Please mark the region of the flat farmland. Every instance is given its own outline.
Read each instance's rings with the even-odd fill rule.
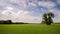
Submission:
[[[0,34],[60,34],[60,24],[54,24],[50,25],[42,24],[0,24]]]

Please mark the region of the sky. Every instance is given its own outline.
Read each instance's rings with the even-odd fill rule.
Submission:
[[[55,17],[53,18],[54,22],[60,22],[60,0],[0,0],[0,20],[12,20],[14,22],[22,22],[35,23],[41,23],[42,19],[42,15],[45,13],[51,12],[54,13]]]

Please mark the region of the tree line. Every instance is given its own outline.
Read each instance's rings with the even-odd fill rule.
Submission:
[[[29,23],[19,22],[13,22],[10,20],[0,20],[0,24],[27,24]]]

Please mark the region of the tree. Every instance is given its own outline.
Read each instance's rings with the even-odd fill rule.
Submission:
[[[48,22],[47,24],[50,25],[52,23],[53,23],[52,17],[53,18],[54,18],[54,14],[51,12],[47,14],[49,16],[47,17],[48,19],[47,18]]]
[[[43,15],[43,18],[42,23],[46,23],[47,25],[51,25],[49,24],[53,23],[52,17],[53,18],[54,18],[54,14],[51,12],[47,13],[48,14],[44,13]]]

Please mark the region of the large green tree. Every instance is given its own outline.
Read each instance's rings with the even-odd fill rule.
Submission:
[[[50,25],[52,22],[53,24],[53,19],[52,19],[54,16],[55,15],[51,12],[47,13],[45,13],[43,14],[43,18],[42,23],[47,23],[45,24]]]

